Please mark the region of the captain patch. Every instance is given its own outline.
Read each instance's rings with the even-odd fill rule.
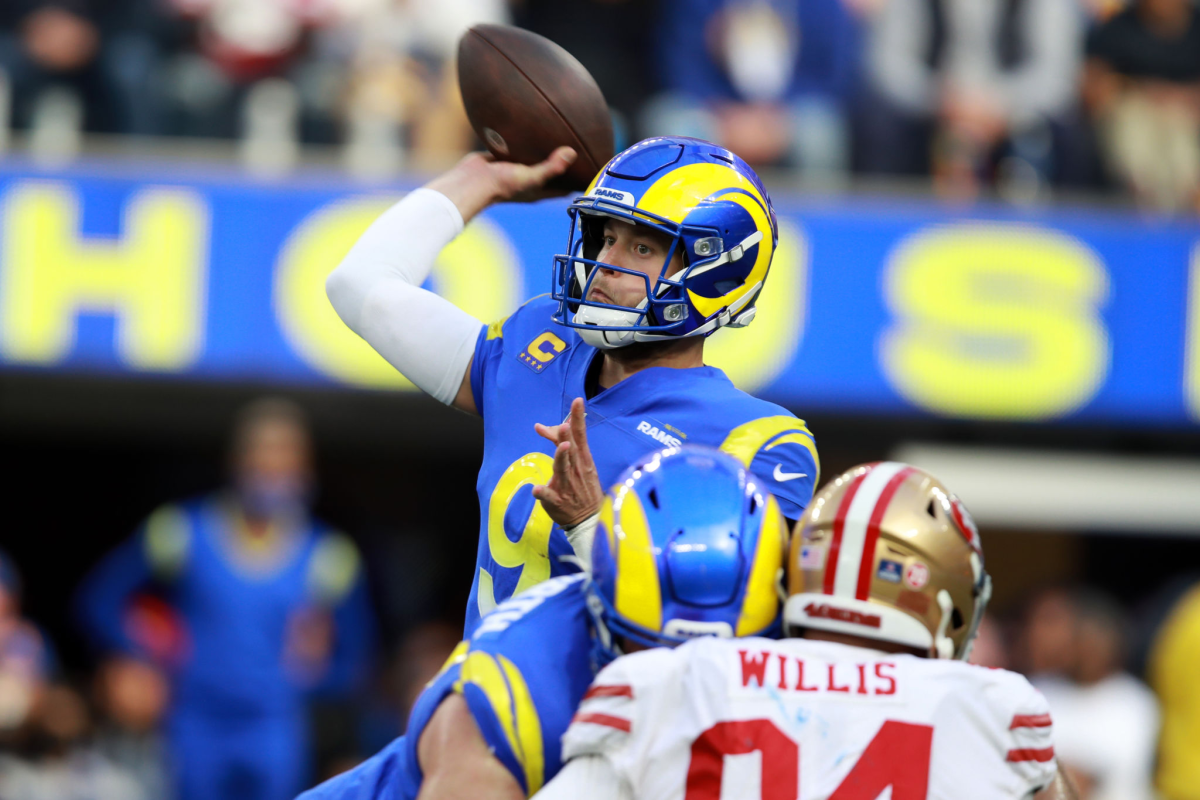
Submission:
[[[520,361],[534,371],[540,373],[552,361],[566,349],[566,343],[551,331],[547,330],[537,337],[522,351],[517,356]]]

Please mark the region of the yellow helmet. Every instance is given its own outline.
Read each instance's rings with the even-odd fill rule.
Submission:
[[[849,634],[917,648],[936,658],[966,659],[991,591],[977,528],[963,504],[938,479],[916,467],[892,461],[856,466],[829,482],[815,497],[797,525],[789,556],[788,597],[783,614],[787,632],[809,628]]]

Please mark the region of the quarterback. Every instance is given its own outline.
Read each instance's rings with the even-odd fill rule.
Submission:
[[[629,469],[603,503],[594,543],[592,574],[563,576],[546,581],[503,603],[483,620],[470,640],[462,643],[414,705],[406,734],[359,767],[312,790],[301,800],[398,800],[477,797],[523,798],[536,792],[561,769],[561,737],[597,671],[623,651],[676,645],[693,636],[760,635],[775,625],[780,605],[777,579],[785,558],[787,530],[777,501],[761,489],[738,460],[709,448],[686,447],[658,453]]]
[[[422,288],[438,255],[470,219],[494,202],[528,198],[573,161],[574,151],[563,147],[534,167],[496,161],[477,153],[396,204],[371,225],[326,282],[330,300],[343,320],[416,385],[444,403],[484,417],[484,453],[477,486],[481,520],[477,562],[464,628],[468,636],[496,604],[549,578],[579,570],[573,555],[586,564],[602,493],[629,463],[664,445],[698,444],[717,447],[738,459],[777,500],[786,520],[798,519],[811,498],[820,470],[814,441],[804,422],[782,408],[739,391],[720,370],[703,364],[703,339],[721,327],[743,327],[753,319],[778,240],[778,226],[768,195],[753,170],[732,152],[700,140],[673,137],[644,140],[616,156],[569,208],[570,230],[565,254],[555,256],[551,294],[529,301],[507,318],[487,325]]]
[[[541,795],[548,800],[607,798],[654,800],[742,797],[811,800],[874,800],[890,788],[891,800],[976,800],[1073,798],[1055,763],[1051,712],[1044,698],[1019,674],[964,664],[990,591],[978,534],[962,503],[939,482],[919,469],[897,462],[854,467],[824,488],[802,518],[789,555],[788,597],[784,614],[784,640],[695,641],[675,650],[638,653],[616,661],[597,676],[564,738],[563,755],[571,761]]]

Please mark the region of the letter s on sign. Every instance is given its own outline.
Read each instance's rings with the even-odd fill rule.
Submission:
[[[1100,387],[1108,371],[1110,352],[1108,333],[1098,312],[1108,298],[1108,275],[1098,256],[1083,243],[1059,231],[1014,224],[972,223],[921,231],[901,242],[888,261],[883,279],[886,303],[897,319],[883,334],[879,350],[884,374],[898,393],[916,405],[933,412],[953,416],[1001,419],[1046,419],[1069,414],[1088,402]]]

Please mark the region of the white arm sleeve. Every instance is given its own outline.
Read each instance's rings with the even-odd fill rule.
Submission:
[[[356,242],[340,265],[329,276],[326,283],[328,298],[343,321],[416,386],[445,404],[453,403],[470,363],[482,323],[441,297],[420,288],[428,276],[440,251],[458,235],[464,225],[460,212],[445,195],[423,187],[412,192],[378,218]]]
[[[534,796],[539,800],[632,800],[632,792],[625,782],[621,780],[615,769],[604,757],[592,755],[575,758],[568,762],[552,781]]]

